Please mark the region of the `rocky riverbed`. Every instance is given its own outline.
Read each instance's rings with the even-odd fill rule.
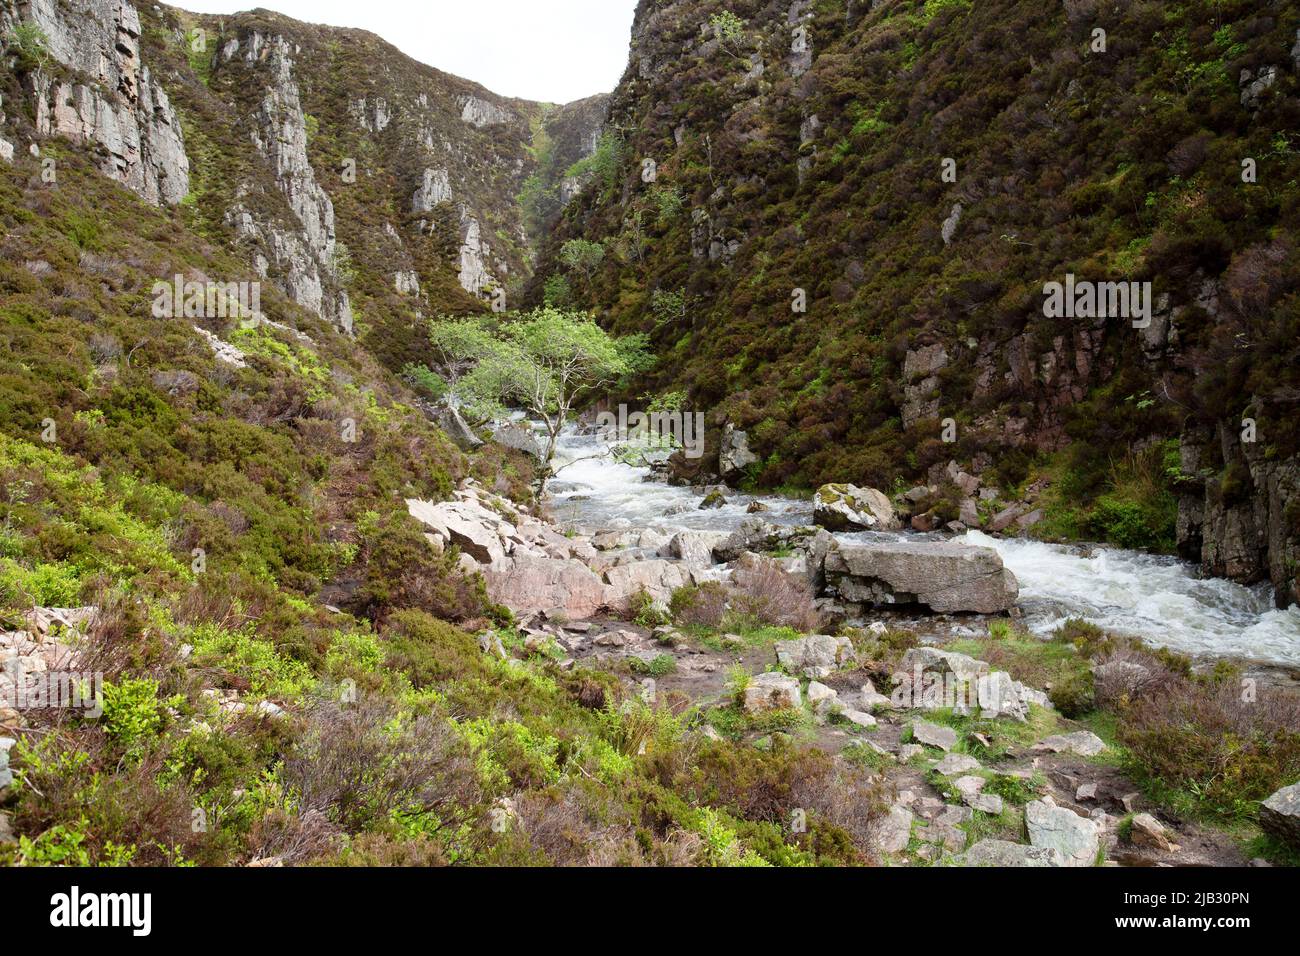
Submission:
[[[482,572],[492,599],[514,610],[527,654],[546,655],[563,667],[594,666],[624,674],[631,688],[647,695],[676,695],[706,714],[739,712],[743,726],[723,732],[759,747],[771,745],[773,718],[805,723],[802,734],[824,750],[876,767],[891,796],[876,842],[886,858],[912,864],[1084,866],[1104,861],[1135,865],[1244,865],[1248,858],[1227,833],[1182,819],[1162,819],[1118,768],[1105,741],[1056,713],[1044,687],[1027,686],[984,660],[941,649],[948,642],[986,633],[991,620],[1013,618],[1040,630],[1080,611],[1067,586],[1053,596],[1033,569],[1026,588],[1011,567],[1025,558],[1019,546],[975,532],[949,536],[904,533],[887,499],[793,501],[726,494],[722,507],[702,508],[704,489],[677,488],[647,479],[650,473],[605,459],[576,456],[553,487],[552,518],[532,514],[468,481],[450,502],[407,501],[434,548],[456,547],[466,571]],[[725,588],[760,568],[774,569],[806,585],[827,633],[766,638],[726,633],[704,637],[669,622],[666,610],[677,590],[713,582]],[[1212,583],[1199,592],[1165,563],[1107,551],[1107,560],[1166,570],[1159,584],[1187,584],[1193,595],[1171,591],[1179,601],[1203,602],[1208,611],[1187,610],[1186,620],[1240,620],[1245,612]],[[833,636],[842,625],[880,636],[906,630],[921,636],[891,674],[856,651],[852,639]],[[1062,549],[1049,552],[1057,561],[1090,562],[1099,558]],[[1273,626],[1265,611],[1238,632]],[[485,636],[484,653],[507,654],[500,641]],[[1295,648],[1283,638],[1271,646],[1284,661]],[[648,499],[661,520],[641,524]],[[638,503],[618,514],[618,501]],[[1286,827],[1295,814],[1277,812]]]

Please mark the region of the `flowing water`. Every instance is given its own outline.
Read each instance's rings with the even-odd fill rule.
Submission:
[[[1068,617],[1079,617],[1109,630],[1142,637],[1150,643],[1198,656],[1232,657],[1267,665],[1300,667],[1300,608],[1276,609],[1268,586],[1250,588],[1222,579],[1204,577],[1195,565],[1172,558],[1100,546],[1054,545],[1029,540],[996,538],[970,530],[959,540],[996,549],[1020,583],[1020,605],[1027,627],[1044,635]],[[736,494],[721,509],[699,510],[700,496],[691,490],[651,479],[650,469],[617,461],[599,438],[571,429],[561,437],[556,458],[557,476],[548,487],[556,520],[582,532],[638,528],[730,530],[740,523],[754,497]],[[764,519],[778,524],[811,525],[812,503],[763,495]],[[838,535],[847,541],[872,535]]]

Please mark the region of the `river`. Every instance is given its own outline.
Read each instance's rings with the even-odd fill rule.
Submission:
[[[1024,539],[995,538],[978,531],[968,531],[959,540],[996,549],[1020,583],[1020,606],[1027,628],[1045,635],[1069,617],[1081,618],[1114,632],[1138,636],[1153,644],[1199,657],[1227,657],[1270,666],[1300,668],[1300,608],[1275,609],[1270,586],[1247,587],[1222,579],[1205,577],[1196,565],[1173,558],[1102,546],[1055,545]],[[554,518],[566,526],[582,532],[637,528],[730,530],[740,523],[755,497],[735,493],[721,509],[699,510],[700,495],[650,478],[650,469],[617,461],[599,439],[570,428],[560,438],[555,462],[558,474],[549,487]],[[812,525],[811,502],[758,495],[769,510],[762,517],[776,524]],[[864,534],[837,535],[847,541]],[[916,536],[909,532],[888,537]]]

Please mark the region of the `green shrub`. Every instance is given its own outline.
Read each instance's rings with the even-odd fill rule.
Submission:
[[[159,685],[156,680],[127,678],[117,683],[105,683],[103,691],[103,717],[105,733],[126,751],[134,750],[156,737],[164,724],[166,704],[158,698]]]

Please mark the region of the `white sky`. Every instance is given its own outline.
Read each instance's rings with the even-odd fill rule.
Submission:
[[[635,0],[241,0],[174,0],[174,5],[199,13],[227,14],[262,7],[302,21],[370,30],[420,62],[480,83],[497,94],[560,104],[614,89],[626,66]]]

